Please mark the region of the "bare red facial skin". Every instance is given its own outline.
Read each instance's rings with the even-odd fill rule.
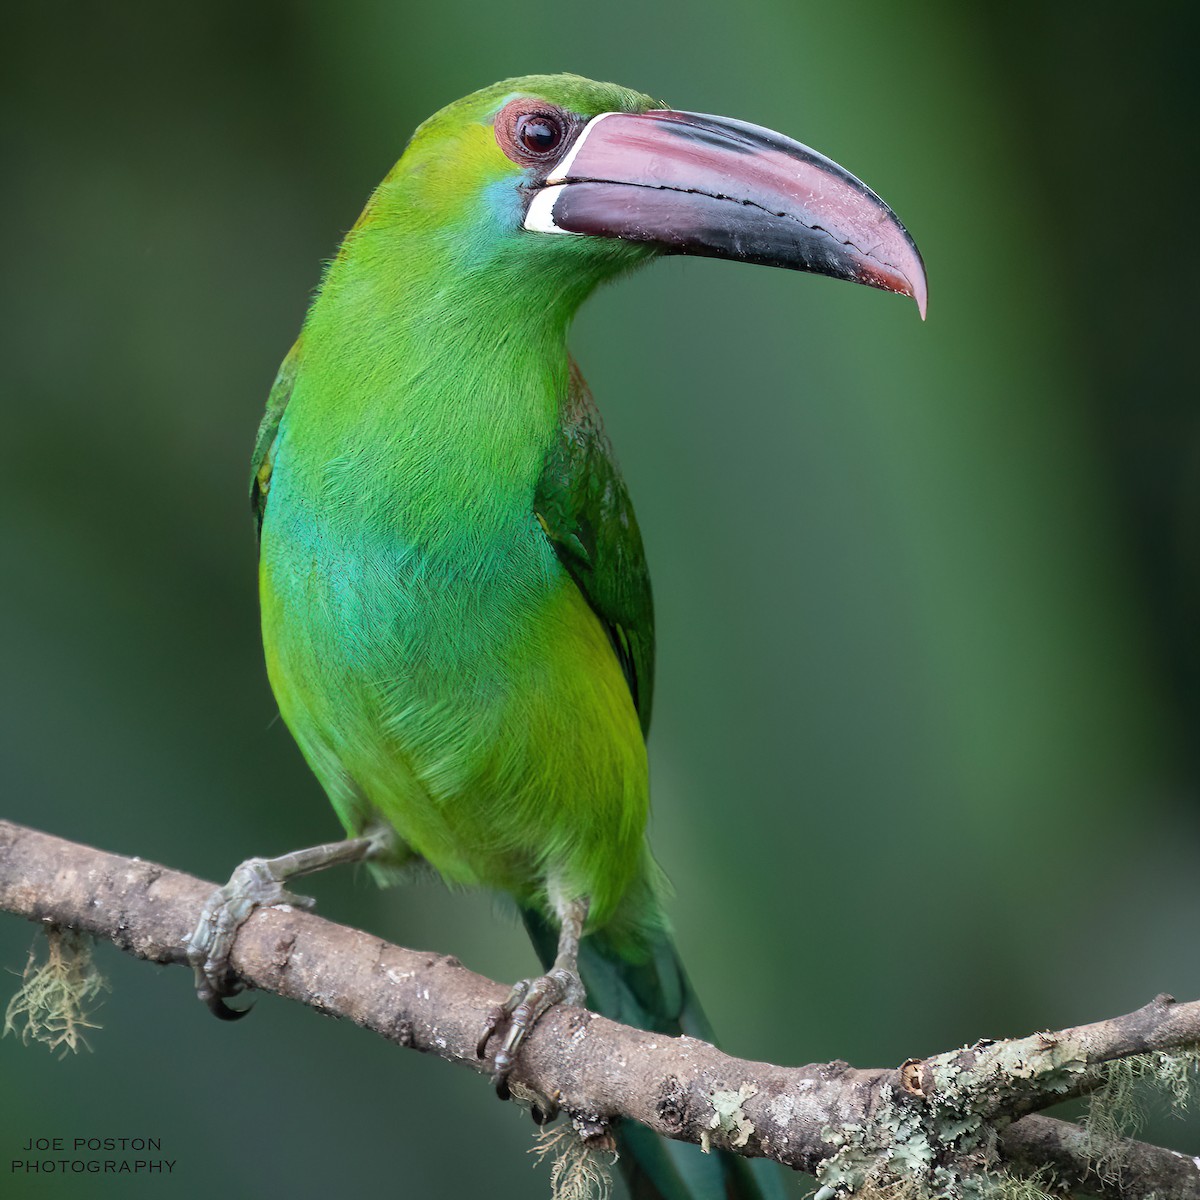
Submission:
[[[563,156],[586,122],[577,116],[545,101],[525,96],[509,102],[496,115],[494,122],[495,136],[498,144],[508,158],[522,166],[551,168]]]

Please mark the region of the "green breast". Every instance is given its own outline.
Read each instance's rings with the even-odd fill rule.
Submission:
[[[475,394],[435,406],[422,396],[394,396],[371,405],[334,405],[301,377],[279,428],[262,533],[261,588],[268,667],[282,713],[349,829],[379,814],[450,880],[498,887],[533,901],[550,878],[563,877],[594,898],[597,919],[613,909],[638,867],[647,800],[645,749],[629,690],[603,628],[559,563],[532,510],[532,495],[550,433],[528,402],[517,440]],[[463,421],[481,420],[481,436],[463,438]]]

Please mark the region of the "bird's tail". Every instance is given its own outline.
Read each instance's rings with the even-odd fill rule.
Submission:
[[[643,961],[631,962],[601,936],[588,936],[582,941],[578,960],[581,977],[587,991],[589,1008],[612,1020],[669,1036],[684,1034],[712,1042],[712,1030],[688,979],[669,931],[653,934],[650,953]],[[705,1155],[698,1146],[663,1138],[635,1122],[622,1122],[615,1131],[619,1155],[618,1164],[633,1200],[783,1200],[785,1193],[777,1166],[764,1159],[749,1159],[721,1150]],[[538,912],[522,908],[522,918],[545,969],[553,963],[557,947],[557,932]]]

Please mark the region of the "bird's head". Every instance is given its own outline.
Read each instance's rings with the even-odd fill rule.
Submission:
[[[926,285],[921,256],[900,221],[872,190],[833,161],[782,134],[736,120],[668,109],[651,98],[623,88],[566,74],[508,79],[454,102],[424,123],[369,205],[359,226],[385,227],[396,223],[442,244],[452,241],[456,259],[517,285],[525,278],[563,279],[562,293],[585,292],[599,280],[657,254],[689,254],[786,267],[841,278],[910,296],[925,313]]]

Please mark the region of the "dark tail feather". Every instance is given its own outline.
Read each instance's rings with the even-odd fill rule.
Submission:
[[[631,964],[600,937],[588,936],[580,945],[579,965],[590,1009],[616,1021],[674,1037],[684,1033],[710,1042],[714,1040],[710,1026],[689,981],[669,933],[657,934],[647,961]],[[783,1200],[786,1194],[777,1167],[767,1160],[751,1159],[721,1151],[705,1155],[698,1146],[659,1137],[644,1126],[625,1121],[615,1131],[619,1153],[618,1164],[633,1200]],[[557,950],[557,933],[540,914],[523,908],[520,912],[542,964],[549,970]]]

